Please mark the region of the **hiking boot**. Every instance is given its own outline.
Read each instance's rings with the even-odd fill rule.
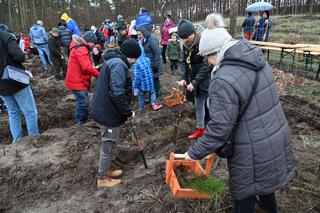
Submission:
[[[109,177],[106,177],[102,179],[98,179],[97,182],[97,188],[104,188],[113,187],[121,183],[121,180],[119,179],[113,179]]]
[[[123,173],[123,171],[121,170],[112,170],[114,171],[110,170],[108,172],[108,176],[111,177],[118,177],[122,175]]]
[[[152,104],[152,109],[155,111],[163,107],[162,106],[161,104],[160,104]]]
[[[191,140],[196,139],[204,134],[204,128],[202,128],[198,129],[194,134],[188,136],[188,139]]]

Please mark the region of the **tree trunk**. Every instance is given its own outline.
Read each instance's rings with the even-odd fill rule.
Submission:
[[[21,24],[21,29],[24,29],[25,27],[24,21],[23,8],[23,2],[22,1],[24,0],[18,0],[19,6],[19,10],[18,10],[20,14]]]
[[[36,6],[36,1],[34,0],[32,1],[30,2],[32,2],[33,14],[34,21],[38,20],[37,19],[37,15]]]
[[[314,0],[310,0],[309,3],[310,1],[309,8],[309,12],[310,16],[313,16],[313,10]]]
[[[9,18],[9,22],[10,28],[13,28],[12,24],[12,20],[11,7],[11,0],[8,0],[8,6]]]
[[[230,34],[234,37],[236,37],[237,18],[238,14],[238,1],[236,0],[231,0],[230,9]]]
[[[45,19],[44,18],[44,0],[42,0],[41,3],[41,20]]]
[[[277,0],[276,9],[277,7],[277,14],[278,16],[280,12],[280,8],[281,4],[280,5],[281,1],[282,0]]]

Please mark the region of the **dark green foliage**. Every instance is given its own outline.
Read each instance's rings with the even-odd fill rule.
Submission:
[[[226,187],[224,182],[220,179],[216,177],[210,176],[209,177],[205,176],[196,175],[194,178],[187,180],[187,187],[190,188],[195,189],[200,192],[203,193],[207,194],[212,198],[216,197],[214,196],[219,196],[219,197],[223,196],[226,191]]]

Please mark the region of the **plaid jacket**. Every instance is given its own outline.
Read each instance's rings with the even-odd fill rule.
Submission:
[[[153,72],[151,66],[150,60],[149,58],[145,56],[145,54],[143,46],[140,45],[141,51],[141,55],[133,66],[134,77],[133,84],[133,89],[137,89],[140,91],[150,91],[154,90],[153,76]]]

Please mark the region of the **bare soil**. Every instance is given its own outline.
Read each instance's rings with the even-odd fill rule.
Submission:
[[[121,127],[121,139],[118,145],[118,155],[113,164],[115,168],[123,169],[122,183],[114,188],[103,190],[96,190],[96,181],[100,144],[100,135],[99,126],[92,121],[82,125],[73,125],[73,117],[75,106],[75,100],[70,91],[64,90],[64,81],[54,81],[52,74],[41,71],[39,58],[28,62],[27,66],[35,76],[31,84],[35,97],[39,114],[39,123],[42,135],[32,138],[26,137],[19,143],[12,145],[7,115],[0,117],[0,212],[131,212],[232,212],[233,204],[230,194],[226,194],[224,199],[220,206],[213,206],[211,201],[205,200],[177,200],[173,198],[169,188],[165,183],[165,164],[170,152],[184,153],[192,142],[187,141],[186,136],[195,129],[195,118],[193,106],[187,103],[182,108],[182,116],[179,126],[179,135],[176,145],[172,142],[174,138],[173,132],[179,107],[169,109],[165,107],[155,113],[148,105],[143,113],[138,113],[135,123],[145,148],[146,157],[149,169],[145,169],[137,150],[131,133],[132,127],[131,123],[127,123]],[[277,196],[281,212],[320,212],[320,173],[319,169],[320,161],[320,128],[307,118],[291,112],[290,102],[283,101],[284,106],[294,137],[294,149],[296,169],[296,174],[293,182],[288,188],[278,191]],[[163,95],[168,95],[171,87],[176,86],[175,82],[180,78],[166,73],[162,79]],[[225,160],[220,160],[217,164],[214,174],[226,181],[228,180],[227,164]],[[138,109],[135,102],[134,108]]]

